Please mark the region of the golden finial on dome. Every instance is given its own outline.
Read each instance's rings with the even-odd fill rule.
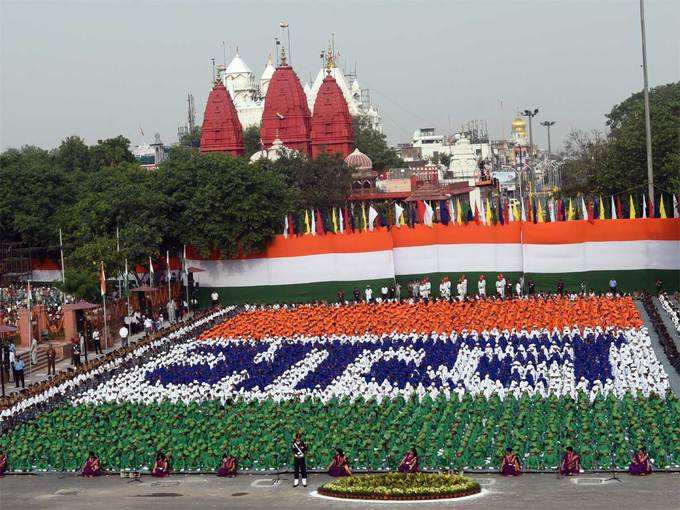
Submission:
[[[331,75],[333,67],[334,68],[335,67],[333,51],[330,44],[326,54],[326,71],[327,75]]]

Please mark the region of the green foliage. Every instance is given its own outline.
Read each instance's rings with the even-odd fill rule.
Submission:
[[[97,144],[91,147],[89,153],[90,170],[98,170],[104,167],[112,166],[126,162],[130,163],[135,161],[134,157],[129,150],[130,141],[121,135],[114,138],[102,140],[98,140]]]
[[[167,241],[179,244],[179,240],[193,245],[206,254],[216,248],[224,255],[246,254],[262,250],[282,228],[282,219],[291,207],[291,194],[282,176],[271,169],[257,165],[249,165],[247,160],[215,153],[202,155],[192,151],[176,151],[156,171],[155,176],[173,218],[167,226]]]
[[[181,136],[179,140],[179,144],[184,147],[193,148],[200,148],[201,132],[201,126],[195,126],[193,130],[189,131]]]
[[[569,156],[562,170],[565,194],[574,194],[580,192],[610,194],[633,188],[645,188],[647,182],[646,144],[643,93],[637,92],[620,104],[613,107],[610,113],[606,115],[609,132],[606,138],[596,133],[589,135],[580,131],[570,133],[564,152]],[[675,193],[680,193],[680,107],[680,81],[653,88],[650,92],[650,110],[652,134],[652,150],[655,187]]]
[[[98,303],[100,298],[100,294],[98,267],[82,269],[65,269],[65,283],[56,283],[60,289],[68,294],[78,296],[79,298],[87,300],[94,303]]]
[[[344,203],[351,186],[351,171],[339,155],[328,155],[324,154],[313,160],[308,160],[304,158],[283,156],[273,163],[267,160],[258,163],[263,168],[269,168],[283,177],[288,186],[292,187],[293,205],[293,210],[299,210],[309,208],[323,209]]]
[[[355,142],[355,146],[372,160],[373,168],[377,171],[381,171],[393,167],[403,166],[403,162],[394,148],[388,146],[386,136],[372,128],[370,124],[370,120],[364,116],[353,116],[353,127]]]
[[[0,195],[0,238],[4,241],[23,241],[30,245],[52,245],[58,243],[58,224],[56,216],[60,206],[73,200],[70,188],[70,182],[68,174],[58,163],[57,159],[43,150],[30,146],[26,146],[19,150],[11,149],[0,155],[0,180],[3,184],[3,189]]]
[[[261,149],[260,140],[260,131],[258,126],[253,125],[246,128],[243,132],[243,136],[245,151],[245,157],[248,158]]]

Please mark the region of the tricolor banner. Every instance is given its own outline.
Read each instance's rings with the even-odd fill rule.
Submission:
[[[404,287],[410,281],[428,276],[435,290],[442,276],[456,278],[462,274],[475,281],[480,274],[493,275],[501,272],[513,283],[522,275],[526,280],[535,280],[537,290],[554,290],[557,282],[562,281],[567,289],[580,289],[581,281],[594,290],[605,290],[613,277],[621,290],[654,289],[657,279],[661,279],[666,289],[677,289],[680,285],[680,219],[639,219],[613,222],[602,220],[549,223],[511,222],[505,225],[485,226],[470,223],[462,228],[439,224],[417,225],[413,228],[377,228],[372,232],[337,235],[290,237],[278,236],[265,253],[244,258],[224,260],[216,256],[205,260],[189,249],[189,263],[204,270],[198,278],[202,289],[217,288],[229,302],[309,301],[319,299],[334,300],[341,288],[348,299],[354,290],[371,285],[376,296],[380,287],[398,282]]]

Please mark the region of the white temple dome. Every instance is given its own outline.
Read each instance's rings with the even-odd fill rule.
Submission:
[[[284,155],[291,156],[297,156],[299,152],[284,145],[281,139],[277,138],[273,140],[271,147],[267,149],[263,149],[253,154],[250,158],[250,162],[254,163],[261,160],[266,159],[270,161],[276,161]]]
[[[227,74],[253,73],[252,72],[245,62],[241,59],[238,53],[236,53],[232,60],[227,67],[225,71],[226,75]]]

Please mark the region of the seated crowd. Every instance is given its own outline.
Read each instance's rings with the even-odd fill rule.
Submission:
[[[119,348],[99,358],[93,359],[76,367],[61,371],[49,379],[32,384],[20,392],[13,393],[0,400],[0,432],[5,433],[19,424],[31,419],[65,401],[68,396],[89,387],[95,387],[103,381],[106,374],[112,374],[114,370],[129,368],[142,361],[142,357],[158,354],[170,343],[181,343],[191,338],[198,332],[210,329],[216,319],[231,311],[234,307],[217,312],[209,312],[195,315],[193,323],[187,324],[174,324],[155,335],[144,338],[134,344]]]
[[[422,417],[436,406],[432,402],[458,401],[462,417],[472,398],[488,402],[502,415],[504,402],[566,399],[599,403],[638,397],[663,402],[669,392],[668,378],[652,349],[650,339],[631,298],[545,296],[540,299],[517,300],[433,301],[382,302],[376,305],[361,303],[347,306],[317,305],[247,307],[243,314],[225,310],[208,315],[188,326],[170,328],[97,363],[17,400],[0,410],[4,425],[15,419],[7,430],[46,411],[68,398],[71,404],[88,408],[107,405],[186,406],[195,410],[203,403],[219,403],[223,410],[241,402],[275,406],[291,401],[341,405],[370,399],[380,405],[392,402],[423,402]],[[213,451],[211,463],[219,476],[236,476],[240,454],[222,454],[219,465]],[[559,465],[559,472],[567,477],[582,471],[580,455],[569,445]],[[510,477],[522,474],[522,459],[508,446],[501,460],[500,472]],[[350,462],[342,449],[337,449],[327,469],[332,476],[351,476]],[[413,446],[395,467],[401,473],[416,473],[420,469],[418,452]],[[172,472],[170,453],[158,452],[150,471],[153,476],[164,477]],[[644,449],[640,449],[631,462],[630,474],[648,474],[652,464]],[[82,470],[83,476],[96,476],[103,471],[99,458],[91,451]],[[458,425],[459,415],[448,414],[451,429],[438,429],[435,420],[430,430],[444,436]],[[180,423],[183,418],[169,407],[162,410]],[[495,460],[503,452],[494,449]]]

